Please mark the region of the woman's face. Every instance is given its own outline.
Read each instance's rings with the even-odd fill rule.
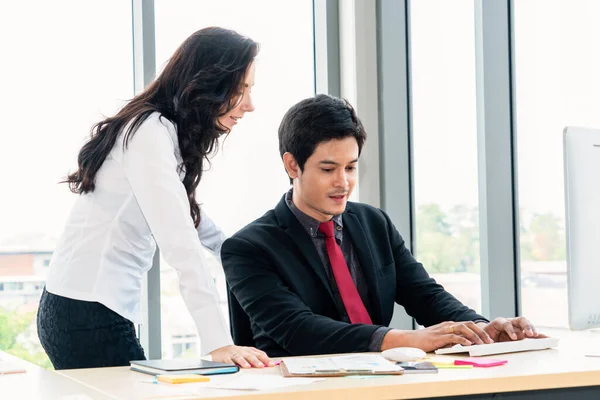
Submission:
[[[251,94],[251,90],[254,84],[255,66],[254,61],[248,69],[245,77],[244,78],[243,92],[240,92],[237,98],[233,99],[236,107],[223,116],[218,118],[218,122],[227,129],[227,133],[231,132],[232,129],[245,114],[247,112],[252,112],[255,108],[252,101]]]

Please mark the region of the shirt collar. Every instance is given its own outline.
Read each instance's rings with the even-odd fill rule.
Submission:
[[[293,189],[291,189],[286,193],[285,200],[287,205],[291,211],[299,221],[304,228],[311,237],[316,237],[319,233],[319,229],[320,222],[312,217],[306,214],[297,208],[293,202]],[[336,234],[341,231],[343,229],[342,214],[332,216],[332,220],[334,223]]]

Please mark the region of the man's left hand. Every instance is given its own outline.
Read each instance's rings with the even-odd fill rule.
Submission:
[[[503,342],[517,340],[521,340],[527,338],[545,338],[546,336],[539,333],[531,322],[526,317],[519,317],[515,318],[497,318],[489,323],[481,322],[476,323],[496,342]]]

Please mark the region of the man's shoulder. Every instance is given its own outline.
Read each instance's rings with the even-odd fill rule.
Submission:
[[[230,239],[240,239],[251,242],[259,241],[261,238],[265,238],[267,236],[271,236],[274,232],[278,232],[282,230],[277,221],[275,212],[272,208],[262,216],[248,224],[233,235]]]
[[[382,220],[382,221],[387,219],[385,212],[379,208],[364,203],[354,202],[347,202],[346,212],[357,215],[359,218],[378,219]]]

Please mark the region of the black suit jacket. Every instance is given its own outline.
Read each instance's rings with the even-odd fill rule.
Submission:
[[[349,202],[343,216],[344,231],[351,239],[362,270],[369,286],[370,304],[369,312],[373,325],[342,323],[329,286],[325,268],[309,235],[287,206],[284,196],[275,208],[237,233],[222,245],[221,256],[227,280],[232,292],[230,309],[234,314],[232,326],[237,344],[254,345],[272,357],[368,351],[368,346],[375,330],[390,323],[395,302],[401,305],[422,325],[429,326],[445,321],[466,321],[484,318],[462,304],[429,276],[421,264],[414,259],[387,215],[382,210],[363,204]],[[249,317],[253,344],[243,331],[236,336],[235,330],[243,329],[244,320],[243,312]]]

